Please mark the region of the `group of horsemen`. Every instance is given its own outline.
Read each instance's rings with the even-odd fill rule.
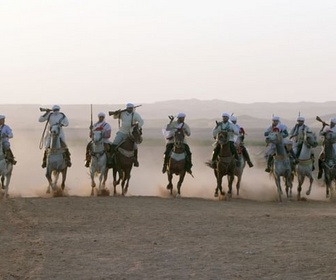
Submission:
[[[113,112],[113,118],[119,120],[119,128],[112,143],[110,140],[112,129],[110,124],[105,121],[105,113],[101,112],[98,115],[98,121],[90,127],[90,139],[93,135],[93,131],[102,131],[105,151],[109,156],[113,157],[118,146],[125,140],[134,124],[137,124],[141,129],[144,123],[142,118],[139,113],[135,111],[135,107],[133,103],[127,103],[125,109]],[[265,130],[264,134],[267,145],[265,155],[267,163],[266,172],[270,172],[276,147],[267,141],[269,134],[274,131],[278,131],[282,136],[286,145],[287,151],[293,165],[297,164],[301,149],[303,144],[304,132],[312,132],[308,126],[304,123],[305,119],[301,116],[298,117],[296,125],[288,132],[286,125],[282,124],[279,116],[273,116],[271,125]],[[249,167],[253,167],[248,151],[244,145],[245,129],[237,124],[237,117],[225,112],[222,115],[222,122],[217,122],[211,133],[216,140],[211,161],[213,168],[215,168],[219,153],[220,146],[217,141],[217,135],[222,131],[227,131],[228,133],[231,151],[236,160],[236,166],[240,165],[238,150],[242,154]],[[70,153],[65,141],[65,137],[62,127],[66,127],[70,124],[65,114],[61,112],[59,105],[55,105],[50,109],[45,109],[44,114],[39,117],[39,122],[46,122],[46,127],[50,127],[58,124],[60,127],[60,135],[61,145],[64,149],[64,154],[66,165],[71,168]],[[189,126],[185,121],[186,113],[178,113],[175,120],[175,116],[169,116],[170,120],[165,129],[168,134],[166,137],[167,144],[164,156],[162,172],[166,173],[169,160],[174,144],[174,139],[173,135],[176,130],[182,131],[184,136],[191,136],[191,130]],[[15,165],[16,161],[11,149],[9,139],[13,137],[12,129],[5,122],[5,116],[0,114],[0,134],[5,158],[11,163]],[[329,125],[323,122],[323,126],[319,134],[325,137],[327,133],[336,133],[336,118],[332,118]],[[189,146],[183,137],[185,153],[186,153],[186,171],[192,175],[192,154]],[[51,138],[50,133],[47,133],[45,139],[45,149],[41,168],[45,168],[47,164],[47,152],[50,147]],[[87,144],[86,153],[85,167],[90,167],[92,152],[91,147],[92,141]],[[322,178],[324,153],[323,149],[319,156],[318,165],[319,169],[318,174],[318,178]],[[139,167],[137,144],[134,144],[134,166]],[[311,157],[314,165],[314,154],[312,153]]]

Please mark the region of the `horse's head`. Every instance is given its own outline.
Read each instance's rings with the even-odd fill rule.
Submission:
[[[316,134],[310,130],[306,130],[305,128],[304,133],[304,142],[307,146],[315,148],[316,146],[317,148],[318,143]]]
[[[221,130],[217,135],[217,139],[218,143],[224,145],[222,144],[227,144],[229,141],[229,135],[227,130]]]
[[[176,148],[180,148],[183,147],[184,143],[184,137],[185,137],[184,133],[182,129],[177,129],[174,134],[174,145]]]
[[[272,143],[277,144],[281,142],[282,142],[283,138],[281,133],[279,129],[278,128],[274,128],[269,134],[266,139],[266,141]]]
[[[129,134],[130,139],[135,143],[138,144],[142,143],[143,139],[142,134],[142,128],[138,125],[140,124],[136,123],[131,127]]]
[[[98,143],[102,141],[103,139],[103,130],[94,130],[92,135],[92,139],[94,143]]]
[[[59,135],[60,133],[60,125],[58,124],[53,124],[55,125],[51,125],[50,128],[50,135],[55,137]]]

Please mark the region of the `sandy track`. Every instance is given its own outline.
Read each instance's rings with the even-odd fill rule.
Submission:
[[[222,201],[192,198],[169,199],[165,198],[133,196],[135,197],[75,197],[53,198],[15,198],[0,202],[1,227],[0,272],[0,279],[334,279],[336,271],[335,262],[336,249],[335,244],[336,213],[334,203],[314,201],[270,202],[262,202],[240,199]]]

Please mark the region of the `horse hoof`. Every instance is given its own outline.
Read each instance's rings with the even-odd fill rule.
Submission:
[[[214,197],[218,197],[218,193],[214,193]]]
[[[310,191],[308,191],[307,190],[306,195],[310,195]]]

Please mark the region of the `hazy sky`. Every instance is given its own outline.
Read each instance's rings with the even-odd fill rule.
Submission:
[[[273,102],[292,102],[309,101],[322,102],[333,100],[336,92],[336,0],[208,0],[0,0],[0,81],[1,103],[14,103],[65,104],[80,103],[107,104],[132,102],[137,103],[149,103],[166,100],[195,98],[202,100],[219,99],[229,101],[249,103],[262,101]]]

